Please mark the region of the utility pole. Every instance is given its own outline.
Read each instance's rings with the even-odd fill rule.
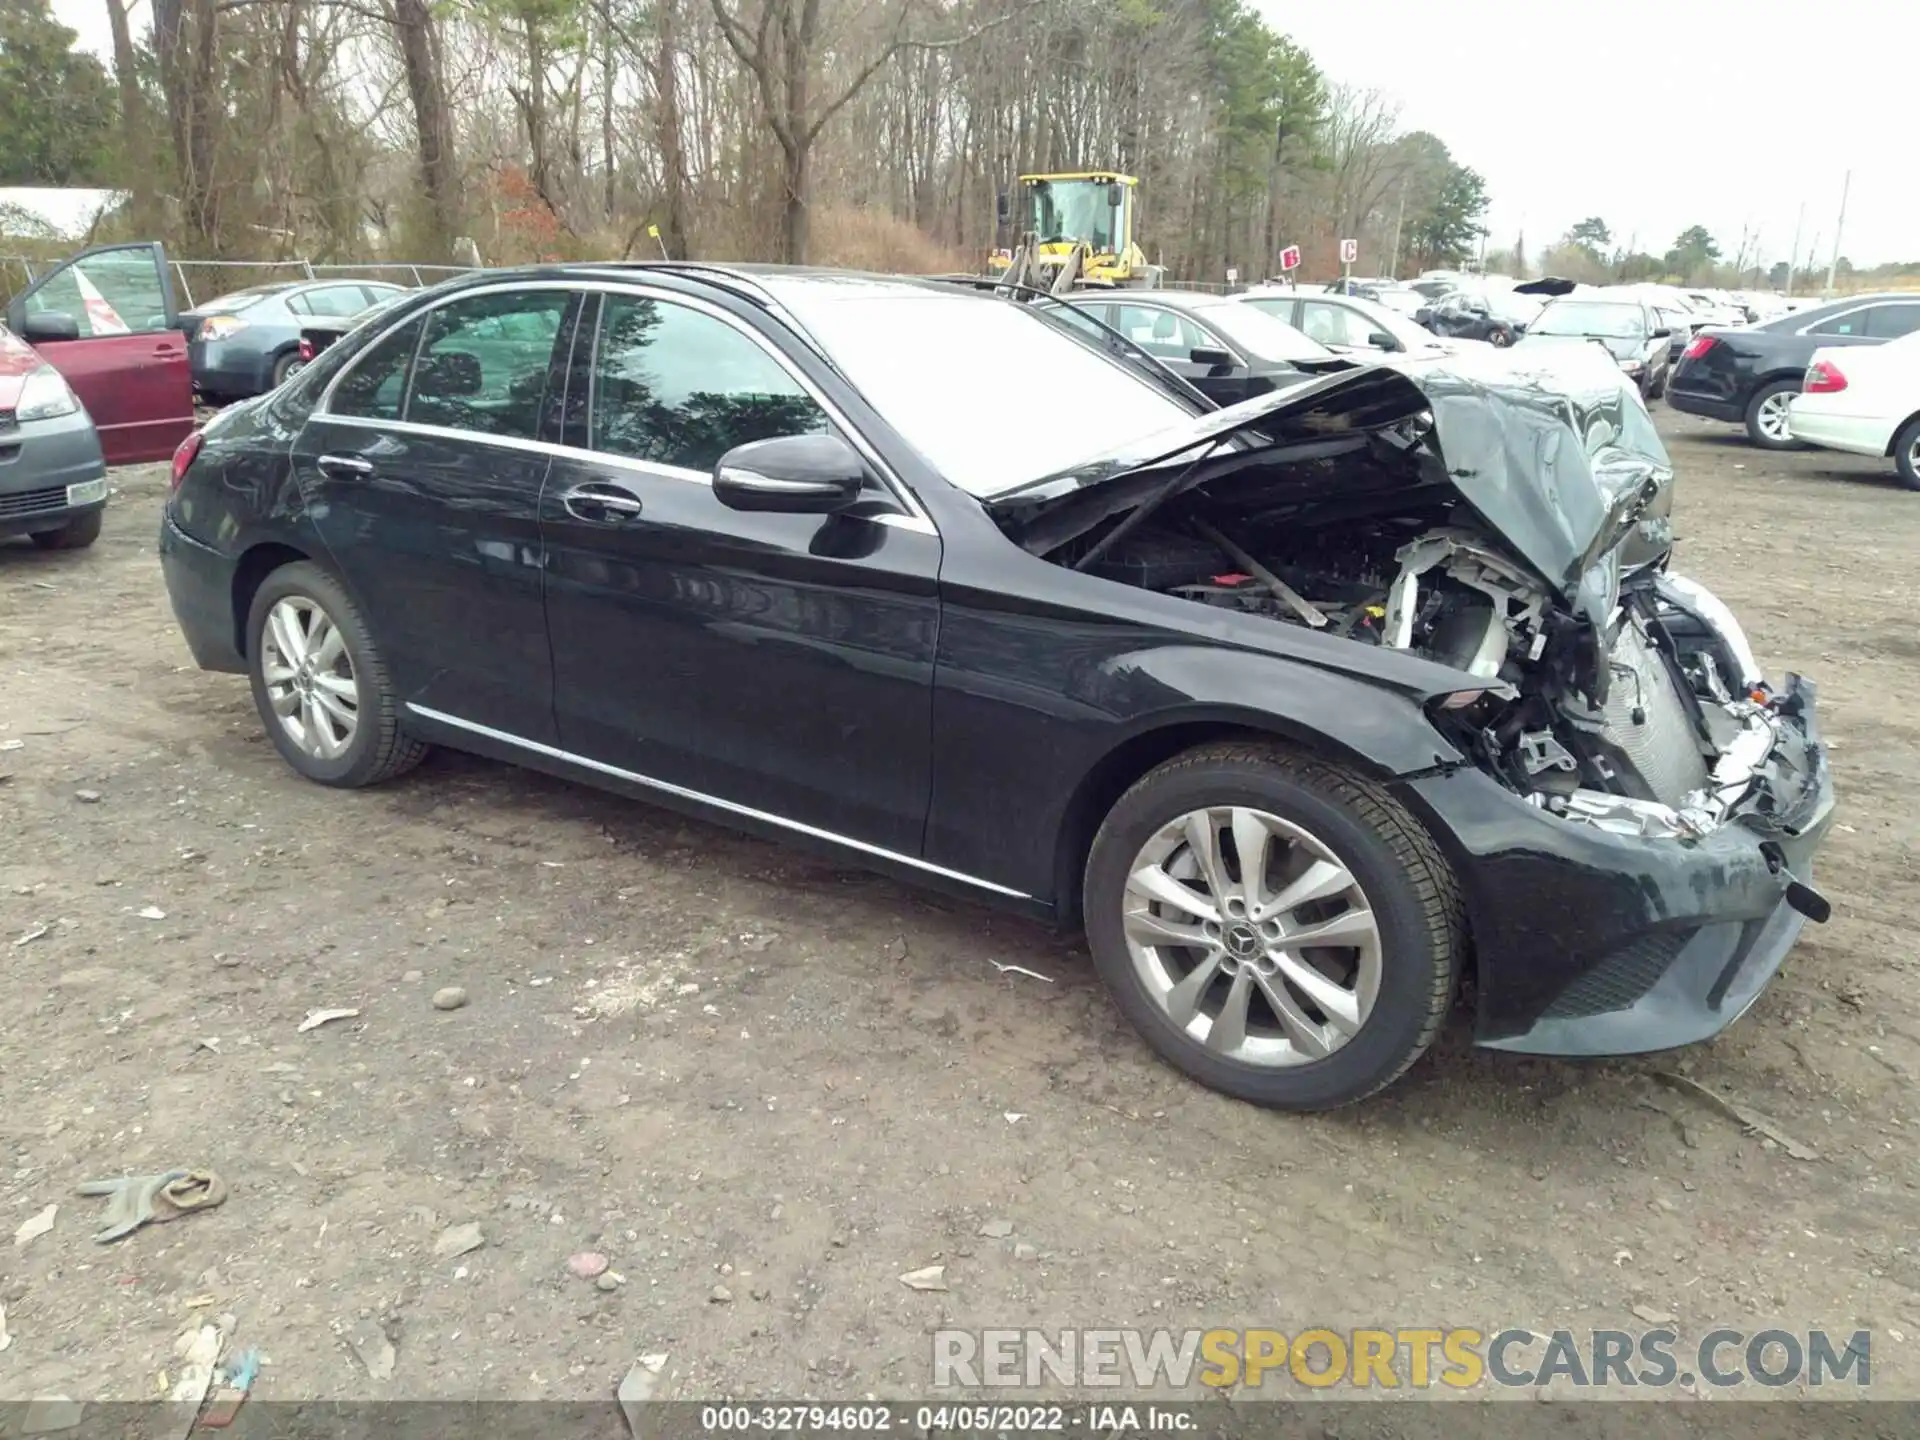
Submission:
[[[1795,270],[1799,260],[1799,251],[1805,212],[1805,204],[1804,199],[1800,204],[1792,246],[1789,253],[1785,290],[1786,296],[1790,298],[1793,292],[1793,281]]]
[[[1824,298],[1830,298],[1833,291],[1837,262],[1839,257],[1847,203],[1850,186],[1851,173],[1849,169],[1845,174],[1834,242],[1826,279]]]

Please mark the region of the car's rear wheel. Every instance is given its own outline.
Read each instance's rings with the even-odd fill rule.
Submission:
[[[1177,757],[1139,780],[1112,808],[1095,840],[1086,868],[1084,907],[1095,966],[1123,1012],[1160,1055],[1201,1083],[1252,1103],[1295,1110],[1321,1110],[1365,1098],[1400,1076],[1434,1041],[1453,994],[1464,936],[1461,904],[1452,872],[1420,824],[1383,790],[1341,767],[1260,742],[1211,745]]]
[[[1745,427],[1750,441],[1758,447],[1771,450],[1784,450],[1796,447],[1791,434],[1789,405],[1792,397],[1800,392],[1801,384],[1798,379],[1783,379],[1768,383],[1756,392],[1748,404],[1745,416]]]
[[[90,547],[102,533],[104,511],[97,509],[75,517],[59,528],[33,532],[30,538],[38,548],[52,550],[69,550]]]
[[[284,384],[305,368],[307,362],[303,361],[297,351],[291,351],[281,355],[275,360],[272,373],[272,384],[276,388]]]
[[[249,672],[256,704],[276,749],[297,772],[320,783],[349,789],[374,784],[413,768],[425,754],[427,746],[401,733],[398,701],[380,652],[360,611],[337,581],[317,565],[303,561],[285,565],[268,576],[252,599],[247,628]]]
[[[1920,490],[1920,415],[1903,426],[1893,442],[1893,455],[1897,477],[1904,486],[1910,489]]]

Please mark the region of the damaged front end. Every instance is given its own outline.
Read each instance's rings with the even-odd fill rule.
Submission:
[[[994,517],[1025,548],[1058,564],[1210,606],[1257,615],[1357,644],[1410,653],[1461,672],[1459,687],[1435,694],[1428,709],[1435,727],[1488,778],[1564,826],[1644,840],[1698,841],[1735,822],[1768,841],[1798,835],[1821,802],[1823,767],[1807,682],[1791,676],[1779,692],[1768,687],[1737,621],[1703,586],[1667,572],[1672,469],[1643,404],[1603,355],[1555,351],[1536,360],[1507,355],[1403,372],[1386,366],[1351,371],[1197,418],[1188,429],[1106,456],[992,502]],[[1798,880],[1788,894],[1802,914],[1824,920],[1826,903]]]

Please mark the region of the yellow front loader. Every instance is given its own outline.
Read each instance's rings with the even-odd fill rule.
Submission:
[[[1015,227],[1022,238],[1010,251],[995,253],[988,262],[991,278],[1062,292],[1076,288],[1158,287],[1164,269],[1149,263],[1134,237],[1134,201],[1137,178],[1105,171],[1021,175],[1017,197],[1001,196],[1001,225]]]

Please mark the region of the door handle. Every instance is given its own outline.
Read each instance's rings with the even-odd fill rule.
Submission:
[[[326,474],[336,476],[347,474],[358,476],[371,475],[375,468],[372,462],[359,457],[335,455],[321,455],[316,462],[317,468]]]
[[[561,498],[568,513],[578,519],[591,523],[622,523],[640,515],[644,507],[641,498],[625,487],[613,482],[596,481],[584,483],[565,492]]]

